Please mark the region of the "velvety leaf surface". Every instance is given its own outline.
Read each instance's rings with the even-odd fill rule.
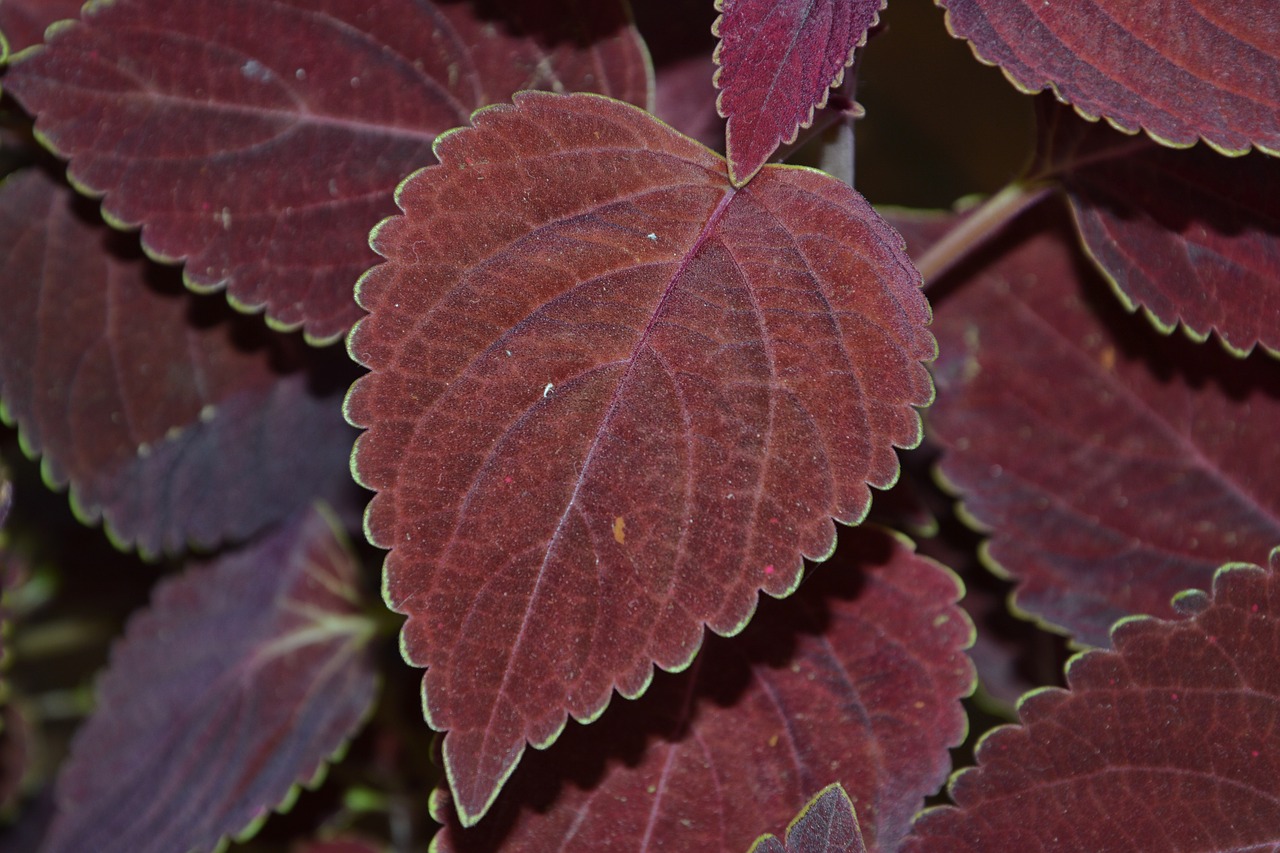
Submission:
[[[358,727],[374,699],[376,676],[365,647],[374,628],[362,614],[355,559],[323,514],[310,509],[248,548],[159,584],[149,609],[132,618],[98,686],[98,709],[78,733],[58,781],[59,812],[44,850],[137,853],[213,848],[221,838],[241,830],[282,803],[295,785],[309,782]]]
[[[11,176],[0,188],[0,394],[6,419],[18,424],[26,452],[43,455],[44,478],[53,486],[71,485],[73,506],[87,522],[103,518],[115,540],[149,553],[180,550],[189,542],[205,546],[249,536],[319,498],[342,500],[352,491],[346,462],[353,433],[340,414],[344,364],[326,353],[308,353],[300,341],[272,336],[254,319],[234,316],[223,305],[185,293],[172,275],[145,261],[131,238],[103,226],[72,191],[35,169]]]
[[[1175,151],[1122,135],[1104,125],[1086,123],[1064,107],[1041,109],[1041,168],[1057,174],[1066,187],[1085,246],[1130,310],[1140,306],[1163,331],[1180,324],[1198,339],[1215,330],[1228,348],[1244,354],[1259,343],[1273,351],[1280,350],[1280,159],[1258,154],[1230,160],[1202,146],[1189,151]]]
[[[1241,154],[1252,146],[1280,155],[1280,19],[1273,0],[1160,0],[1154,3],[1135,3],[1130,0],[1079,0],[1067,3],[1038,0],[936,0],[948,13],[948,24],[954,35],[969,40],[980,59],[1000,66],[1018,87],[1028,92],[1051,88],[1059,97],[1090,117],[1102,116],[1130,133],[1141,128],[1165,143],[1185,148],[1202,138],[1218,150]]]
[[[629,105],[599,97],[529,94],[476,116],[476,129],[459,131],[436,145],[442,164],[415,175],[397,193],[406,215],[380,225],[374,247],[390,260],[363,278],[357,298],[373,314],[352,332],[350,353],[374,372],[356,383],[348,399],[348,419],[369,429],[357,443],[354,467],[359,481],[378,492],[366,513],[369,540],[389,550],[384,581],[387,603],[410,616],[402,641],[407,660],[425,666],[425,713],[444,738],[445,765],[464,816],[482,815],[528,742],[543,747],[556,738],[569,715],[589,721],[602,711],[614,689],[631,698],[645,691],[654,668],[683,669],[697,651],[704,624],[725,635],[743,628],[762,590],[784,596],[798,584],[803,556],[824,558],[835,544],[832,517],[853,524],[866,515],[870,484],[887,488],[898,475],[894,446],[913,446],[921,436],[917,411],[933,394],[922,362],[934,354],[927,307],[898,237],[853,191],[817,171],[780,167],[763,171],[747,189],[730,188],[722,159]]]
[[[763,830],[784,826],[822,785],[839,780],[853,799],[870,849],[895,850],[926,795],[938,790],[949,768],[948,748],[964,738],[965,718],[958,699],[973,688],[972,668],[963,651],[972,637],[971,625],[954,603],[962,590],[952,574],[882,532],[870,528],[844,532],[832,562],[817,568],[793,598],[764,602],[756,619],[738,638],[712,638],[687,672],[659,675],[648,693],[637,702],[615,704],[591,727],[573,726],[549,751],[528,755],[487,818],[465,831],[443,796],[432,811],[448,823],[435,844],[437,853],[695,850],[707,853],[744,853]]]
[[[0,0],[0,30],[11,53],[42,42],[45,30],[51,24],[60,20],[78,18],[85,0]]]
[[[833,783],[814,797],[786,830],[785,842],[772,835],[762,836],[751,849],[752,853],[865,853],[866,849],[853,806],[847,794],[839,783]]]
[[[815,108],[825,105],[830,87],[840,82],[845,67],[852,62],[854,49],[863,43],[885,0],[716,0],[716,8],[723,12],[713,31],[722,39],[714,55],[720,67],[714,80],[721,91],[718,101],[719,113],[727,119],[727,146],[730,176],[735,185],[743,185],[760,169],[780,143],[794,141],[798,129],[811,123]]]
[[[1091,644],[1106,643],[1109,624],[1127,614],[1170,615],[1168,600],[1181,589],[1207,586],[1215,566],[1234,559],[1261,560],[1280,540],[1280,491],[1273,473],[1280,468],[1280,364],[1261,354],[1242,361],[1217,348],[1158,334],[1139,318],[1127,314],[1073,250],[1071,227],[1057,220],[1011,250],[939,302],[936,329],[942,354],[935,370],[939,398],[930,413],[930,434],[949,449],[940,471],[961,494],[968,514],[991,533],[988,556],[1018,582],[1017,606]]]
[[[233,0],[193,5],[165,0],[119,0],[90,7],[83,24],[63,28],[45,48],[22,56],[5,77],[5,86],[37,119],[37,129],[55,149],[72,160],[69,172],[80,187],[105,197],[104,210],[113,221],[143,225],[143,243],[154,256],[186,261],[185,276],[193,288],[226,288],[234,303],[265,311],[275,324],[303,326],[313,339],[334,340],[359,316],[351,295],[354,282],[376,259],[367,248],[367,231],[393,209],[391,191],[404,175],[432,161],[430,145],[437,133],[467,123],[471,111],[525,88],[590,89],[648,105],[650,86],[648,60],[619,0],[499,0],[478,4],[416,0]]]
[[[976,768],[959,773],[949,789],[956,806],[930,810],[920,818],[904,851],[1112,851],[1153,850],[1210,851],[1275,849],[1280,843],[1280,773],[1275,746],[1280,719],[1280,555],[1272,555],[1270,571],[1243,565],[1227,566],[1214,576],[1212,597],[1198,590],[1179,603],[1197,616],[1177,623],[1141,617],[1118,624],[1112,635],[1115,651],[1092,651],[1073,659],[1068,672],[1069,690],[1049,689],[1026,698],[1019,707],[1023,725],[998,728],[981,741]]]

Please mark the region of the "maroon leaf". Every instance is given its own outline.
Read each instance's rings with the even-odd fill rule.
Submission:
[[[751,847],[751,853],[865,853],[865,847],[854,808],[846,792],[839,783],[833,783],[822,790],[808,803],[787,829],[785,843],[772,834],[763,836]]]
[[[7,471],[0,464],[0,528],[3,528],[12,505],[12,485],[8,477]],[[0,585],[0,589],[5,588],[4,585]]]
[[[1185,148],[1201,138],[1225,153],[1243,153],[1253,146],[1280,155],[1280,16],[1275,15],[1274,0],[1167,0],[1157,8],[1127,0],[1086,0],[1066,3],[1037,0],[937,0],[948,12],[948,25],[956,36],[969,40],[980,59],[1000,66],[1019,88],[1031,92],[1051,87],[1057,96],[1091,118],[1101,116],[1128,132],[1144,129],[1162,143]]]
[[[112,221],[143,225],[143,243],[153,256],[186,261],[185,278],[196,289],[226,288],[234,304],[265,310],[275,325],[304,328],[313,339],[336,340],[360,314],[350,297],[356,277],[375,260],[365,243],[371,225],[394,211],[390,192],[405,174],[431,161],[430,143],[439,132],[467,123],[471,111],[528,87],[599,91],[647,105],[650,86],[648,60],[619,0],[498,0],[480,5],[419,0],[280,0],[229,0],[192,6],[163,0],[122,0],[89,6],[84,23],[58,30],[47,47],[18,58],[4,84],[33,115],[45,140],[72,160],[70,174],[88,192],[106,195],[104,210]]]
[[[44,850],[136,853],[213,848],[223,837],[238,832],[282,803],[295,785],[311,781],[360,724],[374,699],[375,673],[365,648],[374,626],[361,614],[355,560],[323,513],[308,511],[251,547],[158,585],[151,608],[132,619],[98,687],[98,709],[78,734],[58,780],[59,812]]]
[[[318,841],[307,844],[296,849],[294,853],[385,853],[390,849],[387,845],[362,838],[351,836],[344,837],[326,841]]]
[[[1141,306],[1161,330],[1169,331],[1179,323],[1198,340],[1215,330],[1229,349],[1244,355],[1258,342],[1274,352],[1280,350],[1280,160],[1257,154],[1230,161],[1203,147],[1185,152],[1171,151],[1144,140],[1127,138],[1100,124],[1088,124],[1063,108],[1041,110],[1042,169],[1058,175],[1068,192],[1084,244],[1130,311]]]
[[[1067,673],[1071,690],[1048,689],[1025,699],[1019,707],[1023,725],[1003,727],[985,737],[977,752],[978,768],[958,773],[949,789],[958,807],[942,807],[923,814],[904,851],[1006,851],[1259,850],[1280,845],[1280,772],[1274,740],[1280,723],[1280,553],[1274,553],[1269,570],[1243,565],[1224,566],[1214,577],[1212,598],[1199,590],[1182,597],[1181,609],[1198,614],[1179,623],[1143,618],[1120,622],[1112,636],[1116,651],[1093,651],[1074,658]]]
[[[188,541],[205,546],[249,536],[320,497],[339,499],[352,490],[346,462],[353,433],[340,417],[341,386],[304,367],[342,368],[340,361],[326,354],[310,355],[297,340],[271,340],[256,321],[233,316],[221,305],[185,294],[175,279],[142,258],[129,238],[87,218],[74,193],[34,169],[9,178],[0,189],[0,393],[6,418],[17,422],[27,453],[44,455],[43,472],[51,486],[71,485],[73,505],[87,522],[103,519],[115,540],[149,553],[180,550]]]
[[[440,853],[619,851],[666,849],[743,853],[762,830],[787,823],[822,784],[840,780],[855,801],[869,847],[886,851],[895,849],[926,795],[939,789],[949,766],[948,748],[963,739],[966,721],[958,699],[973,689],[972,667],[962,651],[972,637],[971,625],[954,603],[961,591],[954,575],[879,530],[845,531],[830,565],[817,568],[795,596],[783,602],[766,601],[751,626],[734,639],[713,638],[687,672],[658,676],[649,692],[637,702],[617,705],[590,727],[573,726],[553,748],[527,757],[489,816],[476,827],[463,830],[443,794],[432,809],[447,824],[436,841]]]
[[[729,173],[736,187],[749,181],[781,143],[794,141],[799,128],[811,124],[815,108],[825,106],[830,87],[840,84],[845,67],[852,62],[854,49],[864,43],[868,29],[876,22],[885,0],[717,0],[716,7],[723,12],[713,31],[722,39],[714,55],[720,67],[714,82],[721,91],[718,101],[719,113],[726,118]]]
[[[486,810],[528,742],[544,748],[558,736],[568,716],[594,720],[615,690],[630,698],[645,691],[656,665],[681,670],[695,655],[704,625],[729,635],[746,625],[761,589],[780,597],[798,584],[802,556],[824,558],[835,544],[832,517],[854,524],[867,512],[870,483],[884,489],[898,476],[894,446],[913,446],[921,437],[917,411],[933,394],[923,362],[934,354],[927,307],[898,237],[855,192],[814,170],[771,167],[744,190],[730,188],[722,159],[633,107],[601,97],[527,94],[476,116],[476,128],[449,135],[436,147],[442,163],[403,183],[397,197],[407,215],[382,223],[373,242],[388,261],[362,279],[357,298],[372,313],[351,334],[350,352],[374,372],[355,384],[346,405],[351,423],[367,427],[354,455],[357,478],[376,491],[365,524],[372,543],[388,549],[385,584],[388,604],[410,616],[402,641],[407,660],[425,666],[426,717],[445,737],[444,760],[463,819],[473,823]]]
[[[1262,559],[1280,540],[1280,492],[1272,474],[1280,465],[1280,373],[1274,360],[1259,355],[1242,362],[1220,350],[1162,336],[1122,310],[1073,253],[1070,228],[1056,225],[1026,240],[939,303],[936,330],[942,355],[935,370],[939,398],[930,415],[931,434],[949,448],[940,471],[962,494],[967,513],[992,532],[988,556],[1018,582],[1016,605],[1092,644],[1106,643],[1108,625],[1126,614],[1169,615],[1168,600],[1177,590],[1207,585],[1215,566],[1234,559]]]
[[[45,30],[51,24],[60,20],[77,18],[86,0],[1,0],[0,5],[0,33],[12,53],[42,42]]]

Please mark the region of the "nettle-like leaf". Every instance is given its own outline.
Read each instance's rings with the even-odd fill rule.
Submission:
[[[1180,609],[1197,615],[1179,623],[1139,617],[1119,623],[1112,633],[1115,651],[1092,651],[1073,659],[1068,670],[1069,690],[1053,688],[1026,697],[1018,707],[1023,723],[990,732],[977,749],[977,768],[959,772],[949,788],[957,807],[942,807],[923,814],[903,849],[909,853],[1009,850],[1025,851],[1260,850],[1280,846],[1280,774],[1275,747],[1280,713],[1280,553],[1276,553],[1268,571],[1252,565],[1229,565],[1214,575],[1212,597],[1198,590],[1180,597]]]
[[[869,484],[887,488],[898,476],[894,446],[914,446],[921,436],[917,407],[933,397],[924,362],[935,353],[927,305],[897,236],[853,190],[814,170],[771,166],[744,189],[731,188],[722,159],[631,106],[601,97],[529,94],[475,116],[476,128],[446,136],[436,147],[442,162],[403,183],[396,198],[406,214],[379,226],[373,246],[389,260],[362,279],[357,298],[371,314],[351,334],[350,352],[373,372],[356,383],[347,401],[348,419],[370,429],[358,441],[353,465],[360,482],[376,490],[365,525],[371,542],[388,549],[384,590],[389,605],[410,617],[402,639],[407,660],[425,666],[425,708],[431,726],[444,731],[444,762],[461,812],[469,823],[484,813],[529,741],[542,748],[556,739],[569,714],[588,722],[602,712],[613,690],[635,698],[649,685],[653,664],[675,671],[689,665],[705,625],[729,635],[746,625],[761,589],[780,597],[796,588],[804,556],[823,559],[835,545],[832,518],[855,524],[868,511]]]
[[[940,300],[935,328],[942,354],[935,368],[939,399],[930,412],[930,434],[948,448],[940,472],[961,493],[966,511],[991,533],[988,556],[1018,582],[1017,606],[1091,644],[1106,643],[1109,624],[1128,614],[1170,615],[1168,600],[1181,589],[1207,586],[1216,565],[1239,559],[1261,560],[1280,540],[1280,495],[1273,472],[1280,467],[1280,364],[1261,354],[1242,361],[1215,347],[1199,346],[1181,337],[1164,337],[1124,311],[1073,250],[1074,236],[1059,220],[1011,250]]]
[[[308,352],[299,340],[270,340],[257,321],[232,315],[222,305],[185,294],[175,277],[145,261],[130,238],[104,227],[69,189],[35,169],[11,176],[0,187],[0,394],[5,418],[18,425],[26,452],[43,455],[44,478],[55,488],[71,484],[73,506],[88,523],[103,518],[114,540],[147,553],[246,538],[320,497],[339,501],[352,492],[345,460],[354,434],[340,415],[341,385],[327,384],[308,368],[336,360]]]
[[[782,142],[795,141],[798,129],[812,123],[814,110],[826,104],[830,88],[840,83],[846,66],[852,62],[854,50],[865,42],[867,32],[876,22],[885,0],[716,0],[716,8],[722,12],[713,29],[721,41],[715,52],[719,112],[727,121],[727,151],[730,177],[736,187],[747,183]]]
[[[11,52],[16,52],[30,46],[41,43],[46,28],[55,21],[77,17],[86,0],[0,0],[0,34]]]
[[[1145,140],[1122,136],[1103,125],[1085,123],[1067,109],[1043,103],[1040,118],[1041,169],[1058,177],[1066,188],[1086,248],[1130,310],[1140,307],[1165,332],[1179,323],[1198,340],[1215,330],[1228,348],[1243,355],[1259,343],[1273,351],[1280,351],[1280,172],[1280,159],[1255,154],[1231,161],[1202,146],[1188,152],[1172,151]]]
[[[158,585],[149,609],[132,618],[98,686],[98,709],[78,733],[57,782],[58,814],[44,850],[137,853],[212,849],[227,835],[240,833],[292,798],[298,784],[316,781],[325,763],[354,733],[374,701],[376,675],[366,647],[374,626],[361,612],[356,560],[329,519],[321,512],[307,510],[260,542]]]
[[[1165,0],[1156,14],[1149,5],[1120,0],[1084,0],[1067,3],[1038,0],[937,0],[947,11],[948,26],[956,36],[969,40],[978,58],[1001,67],[1018,88],[1031,92],[1048,88],[1089,118],[1104,117],[1116,126],[1132,133],[1141,128],[1163,143],[1185,148],[1201,138],[1223,153],[1242,154],[1252,146],[1276,155],[1280,153],[1280,26],[1272,0]]]
[[[71,162],[69,175],[85,191],[106,195],[102,209],[112,222],[143,225],[143,244],[154,257],[185,261],[185,279],[196,289],[225,288],[235,304],[265,311],[274,325],[304,328],[313,340],[336,340],[360,314],[350,296],[353,282],[375,259],[365,244],[368,230],[392,211],[391,190],[405,174],[432,161],[430,144],[438,133],[466,123],[471,111],[529,88],[599,91],[647,106],[651,89],[648,61],[620,0],[500,0],[488,3],[433,3],[426,0],[227,0],[192,5],[161,0],[118,0],[87,7],[84,22],[53,31],[47,46],[18,56],[5,77],[5,86],[37,119],[37,132]]]
[[[846,792],[839,783],[834,783],[818,793],[787,828],[784,842],[771,834],[763,836],[752,846],[751,853],[865,853],[865,847],[854,808]]]
[[[659,676],[643,699],[615,706],[590,727],[572,727],[554,747],[525,759],[491,813],[479,826],[463,830],[445,795],[433,802],[433,813],[448,823],[436,840],[436,853],[524,853],[669,849],[743,853],[763,830],[785,825],[816,790],[836,779],[854,800],[870,850],[894,851],[926,796],[939,788],[949,768],[948,748],[962,741],[967,723],[958,699],[973,690],[973,670],[963,651],[972,639],[972,627],[955,603],[961,592],[956,576],[877,529],[847,530],[831,563],[816,569],[792,599],[765,603],[750,627],[738,638],[713,638],[687,672]]]

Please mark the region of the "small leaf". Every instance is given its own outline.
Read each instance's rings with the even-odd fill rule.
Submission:
[[[318,498],[347,501],[352,490],[346,460],[353,434],[339,414],[341,386],[322,374],[341,375],[348,365],[330,355],[309,353],[299,341],[273,337],[254,320],[229,314],[225,306],[185,294],[173,276],[145,261],[132,239],[88,218],[74,193],[35,169],[10,176],[0,187],[0,387],[4,418],[18,425],[26,452],[43,455],[44,479],[55,488],[71,484],[73,506],[87,523],[105,518],[109,534],[121,545],[137,545],[144,554],[181,551],[189,541],[205,547],[248,537]]]
[[[527,757],[488,817],[473,829],[462,829],[445,793],[433,803],[433,813],[447,824],[435,841],[439,853],[604,853],[664,849],[743,853],[763,829],[786,824],[822,784],[838,779],[855,803],[869,848],[894,851],[926,796],[940,788],[950,765],[948,749],[964,738],[965,716],[958,700],[973,688],[972,666],[962,651],[972,639],[972,627],[955,603],[961,591],[954,575],[878,529],[845,531],[831,563],[817,568],[790,600],[764,602],[756,619],[738,638],[709,638],[706,648],[685,673],[658,675],[651,690],[637,702],[617,704],[590,727],[573,726],[553,748]]]
[[[1275,14],[1274,0],[1166,0],[1157,8],[1127,0],[1083,0],[1079,2],[1047,2],[1043,0],[937,0],[947,11],[948,26],[955,36],[969,40],[976,54],[986,62],[1000,66],[1021,90],[1033,92],[1048,88],[1087,117],[1103,117],[1130,134],[1141,128],[1163,144],[1186,148],[1201,138],[1223,153],[1242,154],[1252,146],[1280,155],[1280,17]]]
[[[814,110],[826,104],[830,87],[840,84],[845,68],[852,62],[854,50],[865,42],[867,31],[877,20],[885,0],[716,0],[716,8],[723,12],[713,31],[722,39],[714,55],[720,67],[714,79],[721,92],[718,99],[719,114],[727,119],[728,170],[734,186],[741,186],[751,179],[781,143],[795,141],[798,129],[812,123]]]
[[[930,809],[919,819],[904,853],[1011,850],[1023,851],[1260,850],[1280,846],[1280,772],[1275,747],[1280,714],[1280,552],[1276,552],[1269,570],[1243,565],[1227,565],[1214,575],[1212,600],[1196,617],[1175,623],[1140,617],[1120,622],[1111,634],[1116,651],[1092,651],[1076,657],[1068,667],[1069,690],[1047,689],[1024,699],[1019,709],[1023,725],[1002,727],[985,736],[977,751],[977,768],[959,772],[949,788],[956,806]]]
[[[365,243],[368,230],[393,210],[390,193],[402,176],[432,160],[430,144],[440,132],[466,123],[471,111],[527,88],[590,89],[649,104],[651,71],[621,0],[497,0],[480,11],[471,3],[433,3],[426,0],[342,0],[317,6],[314,0],[221,0],[196,6],[164,0],[118,0],[88,5],[84,22],[57,30],[46,47],[19,56],[4,78],[6,87],[37,119],[37,131],[71,162],[69,173],[78,186],[105,199],[102,207],[109,221],[143,226],[143,244],[154,257],[186,261],[185,278],[194,289],[226,289],[233,304],[265,310],[272,323],[290,328],[302,325],[313,340],[334,341],[360,315],[350,296],[357,276],[375,260]]]
[[[584,722],[599,716],[614,689],[631,698],[646,690],[654,666],[682,670],[696,654],[704,624],[725,635],[743,629],[762,590],[784,596],[798,584],[803,556],[824,559],[835,545],[832,518],[856,524],[870,505],[868,484],[886,488],[898,477],[894,446],[913,446],[921,438],[918,413],[933,394],[923,362],[934,355],[927,305],[897,236],[853,190],[815,171],[774,166],[741,191],[729,186],[723,160],[634,107],[598,96],[527,93],[475,116],[476,128],[450,134],[436,147],[442,163],[408,179],[397,194],[406,215],[382,223],[372,242],[389,261],[366,274],[357,297],[370,314],[349,338],[351,355],[373,371],[354,385],[346,407],[351,423],[370,428],[357,442],[353,466],[360,482],[377,491],[365,519],[370,540],[390,550],[385,569],[386,601],[411,617],[402,639],[407,660],[425,666],[426,718],[444,737],[444,764],[466,822],[482,816],[529,742],[543,748],[557,738],[569,714]]]
[[[150,609],[132,618],[98,687],[98,709],[77,735],[57,783],[59,812],[44,850],[48,853],[83,851],[137,853],[211,849],[283,803],[296,785],[313,781],[328,759],[354,734],[374,700],[376,677],[365,648],[374,627],[361,613],[355,559],[323,513],[309,510],[252,546],[158,585]]]
[[[854,807],[843,787],[838,783],[833,783],[814,796],[787,829],[785,844],[771,834],[763,836],[751,847],[751,853],[862,853],[866,851]]]
[[[46,28],[57,21],[77,18],[86,0],[0,0],[0,35],[7,44],[10,52],[15,53],[25,48],[42,42]]]

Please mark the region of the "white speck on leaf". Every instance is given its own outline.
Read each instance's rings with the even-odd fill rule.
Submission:
[[[655,232],[651,232],[646,235],[647,239],[653,242],[658,242],[658,237]]]
[[[548,383],[543,390],[542,396],[545,398],[549,397],[554,391],[554,383]]]
[[[242,75],[248,79],[260,82],[265,82],[271,79],[272,75],[271,71],[261,63],[253,59],[248,59],[240,68]]]

